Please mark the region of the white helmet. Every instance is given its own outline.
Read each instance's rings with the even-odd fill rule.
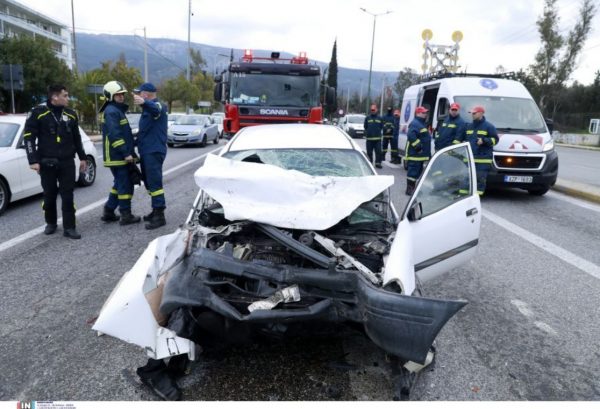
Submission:
[[[110,81],[105,84],[103,88],[103,92],[105,99],[104,103],[100,109],[100,113],[106,108],[107,104],[113,100],[114,95],[125,93],[128,91],[121,82],[117,81]]]

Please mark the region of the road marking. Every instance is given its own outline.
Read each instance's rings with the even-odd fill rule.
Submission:
[[[569,264],[570,264],[597,279],[600,279],[600,266],[599,266],[576,255],[530,232],[487,210],[485,210],[482,215],[487,219],[513,233],[534,245]]]
[[[46,226],[40,226],[0,244],[0,252],[4,251],[21,243],[43,232]],[[164,172],[163,171],[163,176],[167,175],[200,160],[209,154],[224,148],[221,146],[176,166]],[[107,201],[105,197],[82,208],[77,210],[77,215],[80,216],[101,206]],[[58,218],[57,224],[62,224],[62,218]],[[140,187],[138,184],[134,188],[136,189]]]
[[[518,300],[511,300],[511,304],[512,304],[518,309],[521,314],[528,318],[532,318],[534,315],[533,311],[529,308],[528,304],[522,301]]]
[[[562,193],[551,191],[545,194],[547,196],[568,202],[586,209],[594,211],[600,213],[600,206],[580,199],[574,198]]]
[[[395,169],[400,169],[403,167],[400,165],[394,164],[383,161],[382,164],[387,167]]]
[[[539,321],[535,321],[534,324],[535,326],[551,335],[556,336],[558,336],[558,332],[555,330],[549,325],[543,322]]]

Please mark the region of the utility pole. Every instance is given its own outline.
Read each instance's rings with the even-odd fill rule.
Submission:
[[[191,17],[191,0],[189,0],[188,19],[188,37],[187,58],[187,67],[186,78],[189,83],[190,80],[190,56],[191,46],[190,37]]]
[[[372,16],[373,16],[373,23],[372,42],[371,53],[369,73],[368,81],[368,85],[365,109],[365,113],[368,114],[369,110],[370,96],[371,87],[372,69],[373,60],[374,44],[375,33],[376,23],[376,18],[379,16],[388,14],[392,12],[388,10],[384,13],[374,14],[368,11],[364,8],[359,8],[364,12]]]
[[[77,72],[77,57],[76,36],[75,26],[74,11],[74,0],[71,0],[72,21],[73,41],[73,55],[74,67],[74,71]]]
[[[360,80],[360,89],[359,104],[359,108],[362,104],[363,92],[363,86],[362,77]]]
[[[383,114],[384,93],[385,91],[385,78],[386,80],[385,74],[382,79],[382,86],[380,104],[380,114]]]
[[[350,87],[348,87],[347,90],[347,98],[346,111],[346,115],[349,111],[349,105],[350,97],[349,95],[350,91]]]
[[[148,68],[147,49],[147,43],[146,28],[145,25],[143,29],[144,31],[144,82],[148,82]]]

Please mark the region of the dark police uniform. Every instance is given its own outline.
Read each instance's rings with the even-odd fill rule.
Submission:
[[[477,189],[479,195],[483,195],[485,191],[487,175],[492,164],[493,156],[493,147],[498,143],[499,139],[495,126],[486,120],[484,115],[480,120],[474,120],[466,125],[466,130],[460,141],[469,141],[473,154],[475,163],[477,179]],[[482,139],[482,145],[477,144],[478,139]]]
[[[78,120],[75,111],[67,107],[55,106],[48,102],[33,108],[29,114],[25,123],[24,138],[29,165],[40,164],[40,171],[41,183],[43,190],[43,207],[45,220],[48,225],[56,225],[57,219],[56,198],[60,192],[62,203],[63,229],[75,229],[76,221],[73,193],[75,184],[75,153],[81,161],[86,161],[86,156],[79,131]]]
[[[167,140],[168,114],[165,105],[156,100],[146,100],[141,106],[143,109],[139,124],[139,130],[137,143],[146,189],[151,197],[152,209],[165,208],[166,204],[162,180],[162,168],[167,152]]]
[[[381,167],[381,143],[383,123],[382,118],[375,113],[373,113],[366,117],[364,123],[366,142],[367,156],[369,161],[373,162],[373,151],[375,154],[375,163],[376,167]]]

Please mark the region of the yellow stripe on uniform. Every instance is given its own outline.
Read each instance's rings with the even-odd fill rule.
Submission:
[[[149,192],[150,196],[154,197],[156,196],[163,195],[164,193],[164,189],[161,189],[157,190],[153,192]]]
[[[119,121],[120,125],[123,125],[128,124],[128,120],[127,119],[123,119]]]
[[[64,112],[65,114],[73,119],[77,119],[76,118],[75,116],[70,114],[66,112]]]
[[[114,148],[116,148],[120,146],[125,144],[125,141],[123,139],[119,139],[112,143],[111,146]]]
[[[488,132],[487,131],[479,130],[477,131],[477,135],[482,135],[487,136],[488,134]]]
[[[48,114],[49,112],[50,114],[50,110],[49,110],[45,112],[39,115],[38,115],[37,119],[39,119]]]
[[[121,200],[128,200],[132,199],[133,195],[129,194],[125,194],[121,195],[118,195],[118,199]]]
[[[468,135],[470,135],[474,133],[474,131],[472,130],[467,130],[466,133]]]

